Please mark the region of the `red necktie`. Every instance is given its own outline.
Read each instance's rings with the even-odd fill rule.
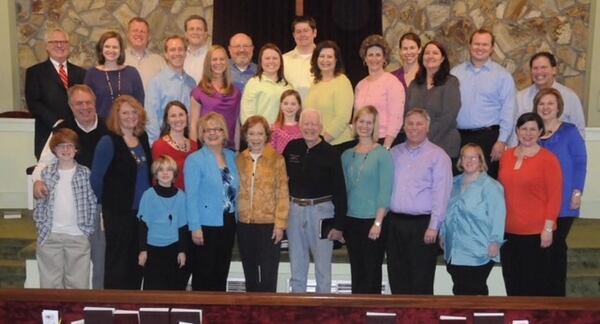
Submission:
[[[59,76],[66,90],[67,89],[68,89],[69,84],[68,81],[68,77],[66,71],[64,67],[64,64],[60,64],[59,67]]]

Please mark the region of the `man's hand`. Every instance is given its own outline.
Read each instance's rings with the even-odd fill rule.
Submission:
[[[432,244],[436,242],[438,231],[433,229],[428,228],[425,233],[424,238],[425,245],[426,244]]]
[[[499,141],[497,141],[492,148],[491,155],[491,161],[495,161],[500,160],[500,159],[506,148],[506,143]]]
[[[34,197],[37,199],[42,199],[47,197],[49,193],[48,189],[46,185],[43,181],[39,180],[34,182],[33,193]]]

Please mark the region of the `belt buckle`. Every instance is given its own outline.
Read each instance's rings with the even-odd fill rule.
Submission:
[[[298,201],[297,200],[297,204],[302,207],[310,206],[312,201],[303,199]]]

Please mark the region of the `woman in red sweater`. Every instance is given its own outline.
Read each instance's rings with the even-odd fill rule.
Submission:
[[[526,113],[517,118],[516,131],[519,142],[518,146],[505,152],[500,161],[499,180],[504,187],[507,210],[505,242],[501,249],[501,259],[506,290],[509,296],[544,296],[549,294],[546,288],[550,268],[556,265],[553,259],[552,243],[556,220],[559,214],[562,196],[562,174],[559,162],[555,155],[538,144],[540,137],[544,130],[543,120],[535,113]]]

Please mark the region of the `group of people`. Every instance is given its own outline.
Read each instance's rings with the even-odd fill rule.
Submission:
[[[252,63],[253,40],[243,32],[232,36],[228,47],[207,44],[207,20],[194,14],[185,21],[185,37],[174,35],[164,39],[164,58],[147,50],[150,25],[141,17],[132,18],[128,25],[126,49],[120,33],[109,31],[101,35],[96,47],[98,65],[86,71],[66,61],[69,55],[68,35],[60,29],[50,29],[45,37],[49,59],[26,70],[26,103],[36,119],[36,155],[40,158],[34,174],[34,196],[38,198],[34,218],[39,231],[37,254],[42,288],[89,288],[90,270],[94,289],[185,289],[191,277],[193,291],[225,291],[236,236],[248,291],[276,292],[281,240],[288,234],[292,292],[305,292],[311,256],[315,264],[316,292],[331,291],[331,263],[334,241],[346,243],[350,261],[353,293],[382,293],[382,264],[386,258],[390,287],[393,294],[432,294],[438,253],[441,248],[457,294],[488,295],[486,280],[495,262],[501,262],[508,295],[565,295],[567,236],[574,218],[578,216],[586,171],[583,110],[574,92],[555,81],[557,61],[548,51],[535,54],[530,62],[533,85],[517,93],[511,74],[491,59],[495,38],[489,30],[476,30],[469,39],[470,60],[452,68],[444,45],[434,40],[423,45],[415,32],[402,35],[399,44],[403,67],[393,72],[385,71],[392,50],[380,34],[365,38],[358,52],[369,72],[354,88],[345,73],[339,46],[329,39],[315,44],[317,25],[311,17],[297,17],[291,25],[296,47],[284,55],[275,43],[266,43],[258,53],[258,64]]]

